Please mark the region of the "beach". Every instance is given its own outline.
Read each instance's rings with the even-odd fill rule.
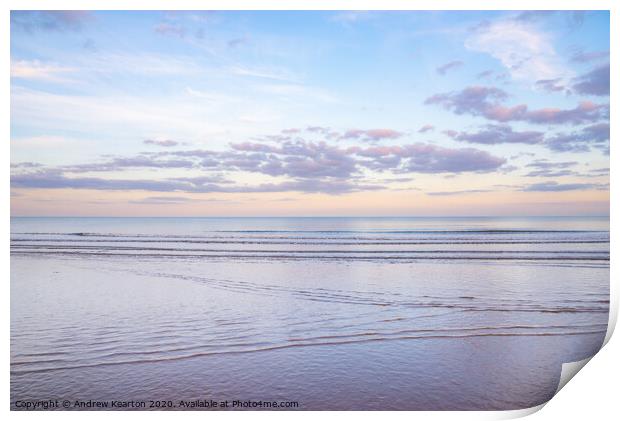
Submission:
[[[157,401],[173,402],[174,407],[150,409],[183,409],[178,401],[244,401],[295,402],[286,409],[317,410],[450,410],[522,409],[550,400],[558,385],[562,363],[588,358],[598,351],[606,334],[609,305],[609,218],[359,218],[11,218],[11,401],[53,399]]]

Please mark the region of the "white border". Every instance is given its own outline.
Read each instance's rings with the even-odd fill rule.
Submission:
[[[5,240],[2,244],[2,293],[4,322],[2,328],[5,345],[1,351],[6,363],[2,388],[6,403],[5,412],[9,412],[10,380],[8,366],[9,361],[10,286],[10,250],[9,246],[10,220],[10,172],[10,114],[10,50],[9,46],[10,28],[9,10],[48,9],[69,10],[82,9],[105,10],[342,10],[611,10],[611,75],[619,75],[618,56],[615,50],[620,36],[617,2],[609,0],[566,0],[562,1],[542,0],[501,1],[467,0],[418,1],[388,0],[379,1],[359,0],[299,0],[288,2],[273,0],[178,0],[173,2],[169,0],[132,1],[128,0],[49,0],[44,2],[33,0],[9,0],[3,2],[0,35],[2,42],[2,83],[0,93],[2,100],[1,119],[4,136],[2,146],[6,177],[1,185],[4,201],[2,205],[2,230]],[[558,419],[609,418],[609,414],[618,412],[618,400],[615,392],[620,365],[615,357],[620,349],[617,338],[592,359],[577,381],[572,382],[547,404],[548,408],[536,414],[533,419]],[[207,416],[233,420],[248,416],[259,419],[308,419],[316,417],[335,419],[341,417],[407,419],[417,418],[430,419],[504,419],[524,416],[539,410],[542,406],[518,411],[488,412],[337,412],[228,412],[206,413],[194,412],[154,413],[138,412],[134,413],[90,412],[88,417],[96,420],[111,417],[124,419],[150,417],[160,419],[182,416],[186,418],[204,420]],[[607,343],[615,326],[618,312],[618,284],[619,274],[614,263],[618,255],[617,248],[612,246],[610,322],[606,339]],[[21,412],[13,411],[6,415],[18,419],[30,419],[44,416],[53,419],[82,419],[86,414],[74,412]],[[617,139],[618,130],[614,122],[619,121],[617,109],[618,85],[612,76],[611,97],[611,138]],[[616,184],[611,171],[611,215],[620,211],[614,188]],[[611,148],[610,165],[616,163],[618,154],[615,146]],[[611,224],[611,236],[615,238],[619,228],[612,217]]]

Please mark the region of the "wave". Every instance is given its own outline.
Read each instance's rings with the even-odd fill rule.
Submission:
[[[325,245],[372,246],[387,245],[391,246],[398,245],[517,245],[540,244],[609,244],[609,240],[551,240],[529,241],[506,241],[464,240],[442,241],[427,240],[425,241],[403,241],[395,240],[375,241],[371,240],[365,241],[313,241],[309,240],[303,241],[283,241],[277,240],[273,241],[257,240],[148,240],[72,240],[64,239],[60,240],[38,239],[11,239],[11,243],[39,243],[52,241],[71,244],[90,243],[127,243],[200,244],[275,245],[315,245],[320,246]]]
[[[540,233],[601,233],[607,231],[577,230],[542,230],[520,229],[466,229],[444,230],[426,229],[428,230],[216,230],[213,232],[230,233],[373,233],[396,234],[440,234],[463,233],[488,234],[506,234],[521,233],[525,234]]]
[[[393,261],[420,261],[424,260],[435,261],[443,260],[474,261],[481,260],[490,261],[603,261],[608,262],[610,259],[609,255],[599,256],[547,256],[543,257],[527,256],[511,256],[491,255],[498,252],[490,252],[488,256],[432,256],[418,255],[404,256],[384,255],[374,258],[367,256],[325,254],[307,256],[294,254],[289,251],[279,254],[270,254],[266,251],[262,253],[246,254],[242,251],[235,253],[206,254],[202,253],[185,254],[181,253],[122,253],[116,252],[82,251],[25,250],[11,249],[11,255],[28,255],[37,254],[70,256],[98,256],[136,258],[182,258],[242,259],[308,260],[341,261],[345,260],[356,261],[373,261],[377,259]],[[415,254],[420,252],[410,252]]]
[[[353,233],[376,234],[436,234],[459,233],[494,234],[515,233],[547,233],[607,233],[610,231],[600,230],[544,230],[540,229],[536,230],[530,229],[463,229],[441,230],[437,229],[413,230],[340,230],[333,229],[329,230],[261,230],[258,229],[254,230],[214,230],[209,232],[226,233],[301,233],[305,234],[312,233],[317,233],[321,234],[330,233]],[[124,234],[114,233],[88,232],[54,232],[32,231],[17,231],[12,234],[56,235],[91,236],[118,236]],[[134,234],[142,236],[150,236],[153,234]]]
[[[468,329],[445,329],[438,331],[432,331],[428,334],[411,334],[416,332],[423,333],[422,329],[418,331],[413,330],[404,334],[396,334],[389,336],[391,334],[361,333],[356,336],[350,335],[340,335],[306,338],[293,338],[283,343],[270,344],[261,346],[250,345],[243,349],[225,349],[213,351],[197,352],[180,355],[161,356],[157,358],[147,358],[116,361],[102,361],[90,363],[21,370],[11,370],[11,375],[22,375],[34,373],[42,373],[73,369],[94,368],[133,364],[158,363],[185,360],[194,358],[221,355],[243,354],[304,347],[342,345],[401,340],[457,339],[483,337],[536,337],[559,336],[588,335],[601,335],[606,333],[606,329],[577,331],[569,330],[557,332],[482,332],[460,333]],[[136,354],[148,354],[148,351]],[[446,332],[457,332],[452,334]]]
[[[542,302],[534,296],[530,299],[519,298],[486,297],[464,296],[437,296],[429,295],[415,296],[396,293],[386,293],[319,288],[309,288],[301,289],[278,285],[274,285],[244,281],[237,281],[180,274],[143,271],[137,271],[133,273],[146,276],[173,279],[188,280],[207,285],[212,288],[251,294],[278,295],[285,294],[290,297],[310,301],[391,308],[418,309],[453,309],[463,311],[492,312],[578,313],[607,313],[609,309],[609,303],[599,298],[575,300],[569,302],[565,299],[548,299]]]
[[[527,250],[444,250],[440,249],[432,250],[350,250],[332,249],[310,250],[246,249],[219,249],[197,248],[150,247],[112,246],[92,245],[79,245],[81,246],[49,244],[42,245],[19,244],[11,246],[15,249],[46,250],[80,250],[121,251],[163,251],[196,252],[239,253],[277,253],[279,252],[289,254],[318,254],[322,253],[329,254],[404,254],[408,253],[413,254],[488,254],[492,253],[503,254],[582,254],[587,255],[604,254],[607,252],[594,250],[541,250],[537,251]]]

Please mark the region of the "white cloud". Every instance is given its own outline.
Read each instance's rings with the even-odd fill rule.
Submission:
[[[10,74],[12,78],[45,80],[48,81],[66,81],[67,79],[64,75],[75,71],[75,68],[61,66],[54,64],[44,63],[37,60],[20,60],[11,62]]]
[[[235,136],[247,137],[261,131],[274,130],[282,125],[281,120],[291,115],[290,106],[278,104],[265,98],[222,96],[218,93],[211,94],[193,89],[180,91],[176,94],[137,96],[126,94],[91,95],[51,93],[23,87],[13,87],[11,92],[12,124],[16,131],[26,127],[37,132],[65,132],[99,138],[134,139],[139,143],[143,139],[161,134],[174,139],[180,139],[197,144],[223,144]],[[249,124],[239,124],[240,119],[244,119]]]
[[[21,147],[36,148],[44,148],[57,149],[58,147],[65,146],[71,144],[76,144],[80,141],[77,139],[70,139],[62,136],[44,135],[39,136],[21,137],[15,138],[14,136],[11,140],[13,147],[17,146]]]
[[[555,50],[550,35],[541,31],[529,23],[513,20],[501,20],[486,25],[482,25],[474,30],[473,34],[466,39],[465,47],[471,50],[487,53],[497,59],[507,68],[514,79],[533,82],[544,79],[566,78],[571,76],[569,71],[563,64],[561,59]]]
[[[110,53],[106,54],[92,54],[74,58],[68,57],[63,58],[73,64],[70,66],[37,60],[11,60],[10,78],[62,83],[93,82],[98,81],[101,74],[133,74],[147,76],[175,76],[182,75],[189,76],[203,74],[217,74],[216,69],[201,65],[190,57],[182,56],[174,56],[144,53]]]
[[[224,94],[220,92],[215,92],[197,89],[187,86],[185,89],[185,93],[190,97],[209,102],[217,102],[219,106],[224,103],[238,103],[242,102],[246,99],[241,96],[236,96]]]
[[[59,94],[46,92],[20,87],[13,87],[11,95],[12,123],[18,126],[34,127],[41,129],[82,131],[89,133],[114,130],[124,133],[133,132],[137,135],[147,135],[154,132],[168,133],[173,127],[176,132],[175,136],[186,138],[191,135],[199,136],[205,134],[224,131],[224,125],[219,123],[221,119],[216,106],[206,107],[204,103],[196,104],[187,98],[179,97],[148,97],[144,98],[127,95],[98,96]],[[207,115],[214,116],[207,119]]]
[[[257,69],[235,66],[228,69],[233,75],[240,76],[245,76],[257,78],[268,79],[286,82],[295,82],[299,79],[293,75],[289,72],[281,69]]]
[[[338,102],[337,98],[327,91],[323,89],[299,84],[263,84],[255,86],[258,91],[269,95],[273,95],[285,98],[303,97],[324,102]]]
[[[84,57],[78,61],[84,71],[91,72],[114,73],[130,73],[143,75],[160,76],[183,75],[194,75],[206,73],[210,69],[202,65],[191,57],[180,55],[171,55],[152,53],[120,52],[115,53],[99,54]]]

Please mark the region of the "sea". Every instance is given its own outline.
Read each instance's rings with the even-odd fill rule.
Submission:
[[[106,401],[145,402],[143,409],[184,409],[182,402],[222,402],[216,409],[377,410],[501,410],[529,408],[548,401],[556,392],[563,364],[595,355],[603,344],[609,316],[609,217],[474,217],[452,218],[385,217],[291,218],[164,218],[12,217],[11,222],[11,318],[10,379],[11,409],[25,409],[17,402],[53,400],[70,402],[64,409],[77,409],[75,401]],[[224,402],[241,402],[245,405],[224,406]]]

